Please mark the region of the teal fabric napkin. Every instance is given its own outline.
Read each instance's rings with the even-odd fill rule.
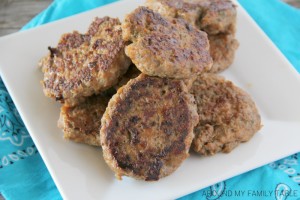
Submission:
[[[62,198],[59,193],[23,123],[2,81],[0,79],[0,188],[0,192],[7,200],[18,200],[37,199],[54,200]],[[224,200],[231,199],[253,199],[300,200],[300,171],[299,158],[300,154],[298,153],[238,176],[214,185],[181,198],[181,200],[204,199],[219,199]],[[278,0],[238,0],[241,4],[250,14],[300,73],[300,11]],[[113,2],[113,0],[92,0],[88,1],[80,0],[55,0],[48,8],[23,27],[23,30],[53,21]]]

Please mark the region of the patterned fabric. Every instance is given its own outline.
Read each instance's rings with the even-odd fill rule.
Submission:
[[[0,170],[3,168],[8,167],[19,161],[35,155],[37,151],[34,144],[29,135],[21,119],[19,114],[12,101],[1,79],[0,80],[0,132],[1,130],[0,139],[1,148],[0,155]]]
[[[27,131],[24,127],[24,125],[6,89],[1,79],[0,81],[0,114],[1,112],[0,119],[0,129],[1,133],[0,137],[0,141],[9,141],[12,145],[17,146],[22,146],[26,138],[30,137]]]
[[[24,200],[31,199],[43,199],[48,200],[62,199],[54,183],[24,125],[3,83],[0,78],[0,185],[0,191],[7,200],[11,200],[20,199]],[[300,170],[299,159],[300,155],[299,153],[283,159],[214,185],[181,198],[180,200],[208,199],[206,200],[249,199],[300,200]],[[297,69],[300,71],[299,53],[300,35],[300,28],[299,23],[300,15],[300,11],[282,3],[278,0],[238,0],[252,16]],[[55,0],[46,10],[38,15],[29,23],[23,28],[25,29],[33,27],[81,12],[106,4],[115,0],[93,0],[89,1],[79,0]],[[266,8],[269,12],[266,14]]]
[[[60,199],[60,195],[47,170],[32,140],[21,119],[19,114],[14,105],[14,104],[1,79],[0,80],[0,193],[5,196],[6,199]],[[50,191],[44,195],[43,191]]]
[[[300,200],[300,153],[288,157],[275,162],[269,164],[241,175],[219,183],[213,185],[209,187],[186,196],[179,199],[180,200],[231,200],[235,199],[252,200],[270,199],[275,200]]]

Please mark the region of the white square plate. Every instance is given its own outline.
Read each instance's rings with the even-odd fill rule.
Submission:
[[[260,132],[256,134],[252,140],[239,146],[231,154],[221,154],[211,157],[201,157],[197,155],[191,155],[175,173],[157,182],[144,182],[126,178],[122,181],[116,181],[113,173],[103,161],[101,149],[73,143],[63,139],[61,130],[57,128],[57,122],[59,115],[59,105],[43,95],[41,84],[42,74],[36,66],[41,57],[47,54],[47,47],[56,45],[62,33],[78,30],[84,32],[95,16],[110,16],[123,18],[125,14],[137,7],[143,1],[121,1],[94,10],[26,31],[0,38],[0,70],[1,76],[23,120],[64,199],[174,199],[215,183],[258,167],[270,162],[300,151],[300,80],[299,75],[280,52],[270,41],[240,6],[238,8],[238,30],[237,37],[240,43],[234,64],[223,75],[228,78],[251,94],[257,104],[261,114],[264,126]]]

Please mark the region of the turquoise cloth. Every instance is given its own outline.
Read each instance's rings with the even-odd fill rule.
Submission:
[[[1,80],[0,81],[0,128],[1,132],[0,137],[0,192],[7,200],[16,200],[20,199],[25,200],[45,199],[49,200],[62,199],[35,146],[22,122],[18,113],[12,101]],[[300,200],[300,172],[299,157],[299,153],[283,159],[214,185],[181,198],[181,200],[204,199],[255,199]],[[279,0],[240,0],[241,5],[245,8],[300,73],[300,11],[283,3]],[[22,29],[27,29],[103,5],[111,2],[114,0],[92,0],[88,1],[80,0],[56,0],[44,11],[38,15]]]

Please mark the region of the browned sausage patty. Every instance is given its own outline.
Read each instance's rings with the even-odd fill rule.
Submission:
[[[68,106],[73,106],[81,102],[87,97],[105,90],[117,83],[119,77],[126,72],[127,69],[131,62],[124,52],[125,43],[122,39],[122,33],[120,21],[114,18],[105,17],[103,18],[96,18],[90,26],[86,34],[81,34],[75,31],[71,33],[64,34],[61,38],[56,48],[49,47],[50,54],[41,60],[40,64],[45,77],[42,82],[44,87],[44,92],[46,96],[53,98]]]
[[[124,23],[122,24],[124,40],[134,42],[125,48],[126,55],[130,57],[132,61],[140,71],[147,75],[154,76],[182,79],[197,75],[206,70],[211,68],[212,62],[209,51],[209,44],[206,33],[198,30],[183,20],[179,19],[174,19],[170,21],[164,18],[159,14],[145,7],[139,7],[126,17]]]
[[[192,146],[195,151],[203,155],[212,155],[218,152],[223,152],[227,153],[236,147],[239,143],[248,141],[261,127],[261,118],[255,104],[249,95],[231,82],[226,80],[222,77],[215,74],[202,74],[194,83],[191,90],[195,97],[197,105],[199,117],[199,122],[196,128],[194,129],[195,135]]]
[[[220,34],[218,33],[234,34],[236,30],[236,20],[237,14],[236,7],[232,2],[231,0],[206,0],[206,2],[210,2],[205,6],[203,7],[203,11],[202,16],[200,22],[200,29],[208,33],[209,34]]]
[[[233,35],[227,34],[219,34],[217,35],[209,35],[210,49],[210,53],[212,57],[214,62],[212,67],[209,72],[215,73],[220,72],[226,69],[233,63],[235,55],[235,52],[239,45],[238,41],[235,39]]]
[[[157,180],[170,174],[177,169],[180,165],[189,155],[189,149],[194,136],[193,129],[198,121],[197,111],[193,96],[189,94],[184,83],[180,80],[154,77],[150,77],[143,74],[130,81],[118,90],[117,94],[112,97],[104,114],[102,120],[102,127],[100,133],[101,144],[103,149],[104,158],[108,165],[115,173],[118,180],[124,175],[148,181],[152,181]]]
[[[193,25],[198,27],[209,34],[229,33],[232,34],[235,32],[236,22],[236,16],[237,14],[235,5],[229,0],[166,0],[147,0],[146,5],[151,9],[159,13],[165,17],[172,18],[181,18],[185,20]]]
[[[236,9],[232,2],[227,0],[192,0],[194,1],[186,0],[148,0],[146,4],[148,7],[159,13],[168,19],[181,18],[193,25],[208,33],[208,37],[210,45],[210,54],[213,60],[213,65],[209,72],[217,73],[226,69],[232,64],[235,52],[238,46],[238,42],[235,38],[236,14]]]
[[[63,129],[64,134],[64,138],[71,140],[76,142],[85,143],[89,145],[100,146],[100,137],[99,133],[101,126],[101,119],[106,108],[109,100],[110,99],[109,95],[105,94],[98,95],[94,95],[86,99],[86,101],[75,106],[74,107],[62,106],[60,114],[60,118],[58,124],[59,127]]]

